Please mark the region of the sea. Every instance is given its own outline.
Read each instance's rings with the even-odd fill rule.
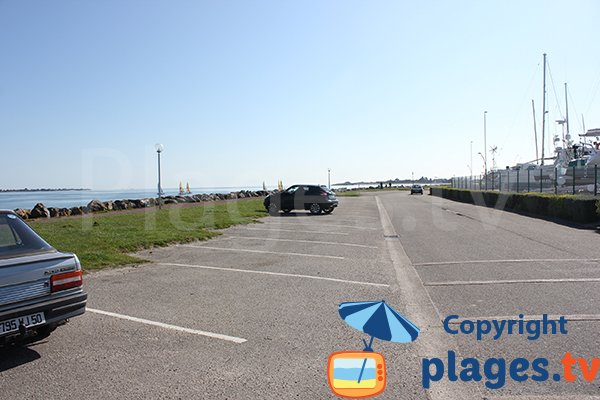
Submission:
[[[156,189],[129,189],[127,190],[75,190],[41,191],[0,192],[0,209],[14,209],[18,208],[31,209],[38,203],[43,203],[46,207],[67,208],[87,205],[92,200],[96,199],[101,201],[131,199],[139,199],[144,198],[157,197]],[[199,188],[190,188],[191,194],[227,193],[244,190],[256,191],[257,190],[262,190],[262,187],[201,187]],[[163,188],[164,196],[179,195],[179,188],[167,189]]]

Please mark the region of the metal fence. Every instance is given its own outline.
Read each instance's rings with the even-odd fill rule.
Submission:
[[[507,192],[533,192],[563,194],[579,194],[598,195],[599,184],[598,175],[598,165],[590,165],[588,166],[574,166],[565,168],[550,166],[543,166],[525,169],[511,169],[491,171],[486,175],[459,177],[452,178],[452,187],[456,188],[480,190],[491,190]]]

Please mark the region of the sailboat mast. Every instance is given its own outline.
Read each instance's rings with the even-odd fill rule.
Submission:
[[[544,146],[545,134],[546,111],[546,59],[547,55],[545,52],[543,55],[543,96],[542,119],[542,138],[541,142],[542,146],[542,150],[541,154],[542,156],[541,161],[541,165],[544,166],[544,152],[545,144]]]
[[[565,81],[564,85],[565,89],[565,99],[566,113],[565,117],[566,121],[566,135],[568,139],[569,137],[569,125],[568,106],[568,101],[567,88],[567,84]]]
[[[534,132],[535,138],[536,156],[536,160],[539,160],[538,142],[537,131],[536,121],[535,108],[534,101],[532,98],[532,106],[533,118]]]

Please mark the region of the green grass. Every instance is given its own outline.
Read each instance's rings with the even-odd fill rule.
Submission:
[[[393,191],[406,191],[410,190],[410,187],[404,187],[402,188],[394,187],[392,188],[370,188],[372,189],[367,188],[348,191],[336,192],[336,195],[340,197],[358,197],[362,193],[376,192]]]
[[[72,252],[78,255],[84,269],[89,270],[128,264],[142,263],[146,260],[126,254],[152,247],[208,239],[221,234],[213,230],[226,228],[233,225],[252,223],[258,218],[267,215],[262,204],[262,198],[219,204],[205,204],[189,207],[156,209],[150,208],[138,213],[118,213],[106,215],[95,215],[85,218],[63,219],[53,219],[42,221],[33,221],[29,223],[43,238],[60,251]]]
[[[360,196],[360,192],[358,191],[345,191],[341,192],[336,192],[336,196],[341,197],[356,197]]]

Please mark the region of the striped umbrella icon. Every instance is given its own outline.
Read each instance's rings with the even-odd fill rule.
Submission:
[[[416,340],[420,332],[419,328],[412,322],[382,301],[370,301],[366,302],[346,302],[339,305],[339,313],[342,319],[350,326],[371,336],[369,343],[362,339],[365,346],[364,351],[373,352],[372,346],[374,338],[399,343],[408,343]],[[365,357],[358,379],[358,383],[360,383],[367,359]]]

